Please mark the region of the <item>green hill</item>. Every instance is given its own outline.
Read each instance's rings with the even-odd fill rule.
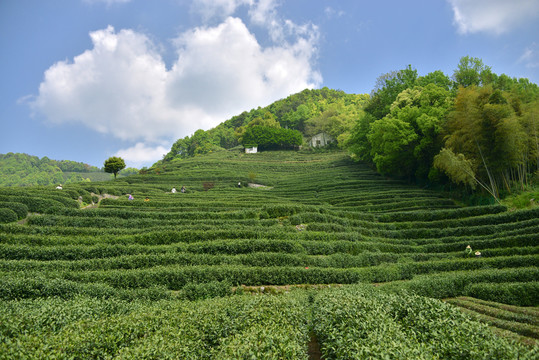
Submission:
[[[106,181],[111,179],[112,175],[106,173],[101,169],[84,163],[67,160],[52,160],[47,157],[39,158],[40,157],[19,153],[8,153],[6,154],[0,154],[0,186],[27,186],[40,185],[42,186],[94,181]],[[137,169],[129,168],[120,173],[120,176],[126,176],[135,173],[139,173]]]
[[[529,311],[525,334],[505,337],[440,299],[463,297],[510,305],[515,309],[539,306],[539,208],[509,212],[504,206],[461,207],[443,194],[385,178],[364,165],[353,162],[344,152],[267,152],[247,155],[237,151],[225,151],[166,163],[145,173],[107,182],[68,184],[60,191],[51,187],[0,188],[0,217],[16,204],[23,204],[32,215],[20,223],[10,222],[0,226],[0,358],[39,357],[111,358],[213,358],[217,359],[268,358],[310,359],[319,351],[324,359],[405,358],[432,359],[537,358],[537,311]],[[78,209],[79,195],[87,205],[102,198],[98,206]],[[524,317],[504,318],[517,328]],[[512,339],[525,337],[524,346]],[[186,192],[171,193],[185,185]]]

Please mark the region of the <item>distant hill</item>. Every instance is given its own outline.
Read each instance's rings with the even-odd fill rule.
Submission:
[[[46,157],[41,158],[23,153],[10,153],[4,154],[0,154],[0,186],[21,186],[42,185],[63,184],[87,181],[103,181],[110,180],[112,175],[104,172],[102,169],[84,163],[67,160],[53,160]],[[120,175],[125,176],[135,173],[138,173],[138,169],[124,169]]]

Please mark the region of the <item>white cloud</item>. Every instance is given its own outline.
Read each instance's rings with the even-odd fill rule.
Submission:
[[[194,0],[191,6],[191,11],[200,14],[205,21],[215,18],[222,20],[232,15],[240,5],[253,5],[253,0]]]
[[[539,44],[538,44],[534,42],[529,46],[525,49],[518,62],[520,63],[524,63],[527,68],[535,68],[539,67]]]
[[[150,163],[153,163],[158,160],[162,158],[169,150],[170,146],[167,148],[160,145],[153,147],[147,145],[139,142],[134,146],[126,149],[122,149],[116,152],[113,156],[118,156],[125,160],[127,167],[134,167],[139,168]]]
[[[78,123],[104,134],[110,134],[122,140],[138,144],[125,150],[131,161],[146,159],[143,154],[147,151],[156,161],[162,157],[161,147],[150,144],[170,143],[199,129],[208,129],[241,112],[259,106],[263,106],[301,90],[318,86],[322,76],[313,68],[317,41],[316,31],[308,27],[290,26],[296,34],[295,41],[286,42],[263,48],[241,19],[230,17],[216,27],[199,27],[181,34],[176,41],[178,56],[171,69],[167,68],[156,47],[148,37],[132,30],[116,31],[111,27],[89,33],[94,47],[68,61],[57,62],[46,71],[38,93],[30,103],[34,113],[43,115],[53,124]]]
[[[121,4],[130,2],[132,0],[83,0],[84,2],[92,4],[101,3],[103,3],[107,5],[108,6],[110,6],[114,4]]]
[[[250,18],[254,23],[263,25],[275,21],[276,16],[276,12],[277,2],[274,0],[259,0],[253,3],[249,11]]]
[[[341,10],[338,11],[329,6],[325,8],[324,12],[328,18],[338,18],[346,14],[345,13],[345,12]]]
[[[122,30],[117,33],[110,26],[106,29],[90,33],[94,48],[75,57],[72,62],[62,61],[55,64],[46,71],[44,81],[40,84],[38,96],[32,104],[33,110],[45,115],[50,122],[58,124],[74,122],[81,123],[98,132],[113,135],[124,140],[144,139],[148,141],[155,141],[161,138],[176,121],[179,114],[177,110],[166,105],[164,90],[167,77],[167,72],[161,56],[153,50],[152,44],[147,37],[131,30]],[[179,132],[172,131],[176,136]]]
[[[172,103],[181,101],[188,105],[205,110],[206,114],[226,118],[257,105],[264,106],[277,99],[302,89],[315,87],[320,81],[320,75],[312,69],[311,61],[316,49],[310,41],[303,39],[291,45],[284,45],[263,49],[239,18],[228,18],[219,26],[211,28],[198,28],[183,34],[177,41],[180,46],[179,57],[171,72],[171,79],[167,92]]]
[[[457,27],[459,33],[463,34],[481,32],[487,32],[496,34],[500,34],[508,31],[524,22],[536,19],[539,15],[539,0],[446,0],[451,4],[454,14],[454,23]]]

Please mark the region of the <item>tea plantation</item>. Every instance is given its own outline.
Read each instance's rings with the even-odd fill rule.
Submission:
[[[0,359],[31,358],[86,359],[310,359],[402,359],[538,359],[539,326],[539,209],[511,211],[500,205],[463,207],[442,194],[381,177],[364,165],[354,163],[343,152],[269,152],[254,154],[226,151],[169,163],[163,168],[109,182],[69,184],[59,191],[52,187],[0,188],[0,301]]]

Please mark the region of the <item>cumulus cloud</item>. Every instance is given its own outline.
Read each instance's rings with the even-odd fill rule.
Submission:
[[[120,152],[131,162],[161,159],[164,152],[163,143],[169,144],[181,137],[191,134],[199,128],[208,129],[241,112],[258,106],[262,106],[301,90],[318,86],[322,78],[314,68],[317,38],[311,29],[290,25],[296,35],[293,41],[285,41],[263,48],[241,19],[230,17],[215,27],[200,27],[184,32],[174,42],[178,56],[171,68],[167,68],[157,48],[146,35],[130,30],[115,31],[113,27],[91,32],[92,48],[69,60],[57,62],[46,71],[38,93],[30,103],[34,114],[41,114],[53,124],[78,123],[98,132],[112,135],[120,139],[137,144]]]
[[[266,105],[274,100],[305,88],[312,88],[320,82],[320,75],[313,70],[310,63],[315,50],[314,45],[307,40],[303,39],[295,43],[263,49],[241,20],[237,18],[228,18],[220,26],[209,28],[198,28],[183,34],[177,41],[180,48],[178,60],[174,65],[170,73],[171,77],[167,91],[171,103],[182,102],[190,107],[204,109],[208,116],[229,117],[255,105]]]
[[[509,31],[521,23],[539,18],[539,1],[535,0],[448,0],[452,7],[454,15],[454,23],[461,34],[484,32],[499,34]]]
[[[152,163],[162,158],[169,150],[165,147],[161,145],[155,146],[149,146],[143,143],[139,142],[135,146],[125,149],[121,149],[113,155],[120,157],[125,160],[127,167],[134,167],[139,168],[149,163]]]
[[[161,138],[165,132],[165,128],[172,126],[179,115],[178,110],[166,105],[164,91],[167,78],[167,71],[161,56],[155,51],[148,37],[130,30],[121,30],[117,34],[110,25],[109,28],[89,33],[94,47],[75,57],[72,62],[62,61],[53,65],[45,72],[44,81],[40,84],[38,96],[32,104],[34,111],[44,114],[49,121],[57,124],[73,122],[81,123],[94,130],[106,134],[111,134],[123,140],[144,139],[148,141],[155,141]]]

